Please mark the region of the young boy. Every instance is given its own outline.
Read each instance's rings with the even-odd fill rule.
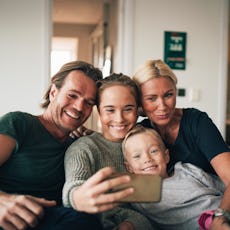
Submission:
[[[167,170],[167,164],[170,158],[168,148],[167,150],[160,136],[155,130],[142,127],[143,126],[137,126],[128,132],[122,144],[122,148],[124,155],[126,168],[130,173],[160,175],[163,179],[161,201],[157,203],[133,203],[132,206],[150,219],[153,225],[159,229],[192,230],[199,229],[199,223],[202,230],[204,223],[201,223],[202,218],[198,221],[200,214],[207,210],[212,210],[219,207],[225,187],[219,178],[215,175],[208,174],[199,168],[189,163],[183,163],[179,162],[175,164],[174,171],[172,174],[168,175]],[[223,229],[230,229],[226,223]]]

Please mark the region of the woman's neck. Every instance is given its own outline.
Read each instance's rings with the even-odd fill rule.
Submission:
[[[181,109],[175,109],[174,115],[173,116],[169,123],[163,126],[158,126],[156,125],[158,131],[165,142],[169,144],[174,144],[175,141],[178,135],[180,126],[181,119],[183,114],[183,110]]]

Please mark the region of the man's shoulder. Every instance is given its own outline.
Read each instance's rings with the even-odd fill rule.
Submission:
[[[0,123],[2,127],[14,127],[16,128],[23,127],[32,126],[30,125],[39,120],[35,116],[25,112],[15,111],[16,112],[11,112],[7,113],[0,117]]]
[[[33,116],[33,115],[26,112],[16,111],[12,112],[9,112],[0,117],[0,119],[6,120],[7,119],[15,120],[20,119],[24,120],[25,119],[32,119],[36,116]]]

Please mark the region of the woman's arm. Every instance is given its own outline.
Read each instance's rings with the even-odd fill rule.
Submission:
[[[229,212],[230,212],[230,152],[225,152],[220,154],[219,154],[216,156],[211,160],[211,164],[214,169],[225,185],[226,187],[226,191],[225,189],[224,195],[221,202],[220,207],[221,208]],[[224,224],[223,222],[223,218],[217,217],[213,220],[211,227],[211,229],[220,230],[218,229],[230,229],[230,225],[228,228],[227,224]]]

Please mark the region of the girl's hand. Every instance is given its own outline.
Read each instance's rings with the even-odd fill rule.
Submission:
[[[133,188],[128,188],[117,192],[109,193],[112,188],[118,185],[125,184],[129,182],[131,178],[127,175],[111,179],[107,179],[114,173],[113,168],[107,167],[100,170],[86,181],[79,187],[74,190],[72,195],[74,206],[77,210],[90,213],[97,213],[109,210],[117,206],[120,199],[127,197],[129,195],[133,194],[134,190]]]

